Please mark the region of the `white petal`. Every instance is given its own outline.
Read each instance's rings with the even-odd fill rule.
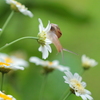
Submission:
[[[0,30],[1,31],[2,31],[1,27]]]
[[[89,100],[93,100],[93,98],[89,95],[86,94],[86,96]]]
[[[8,55],[4,53],[0,53],[0,58],[5,59],[3,58],[10,57]]]
[[[75,91],[76,96],[80,96],[80,93],[76,92]]]
[[[75,73],[74,75],[74,79],[75,77],[80,83],[82,79],[81,75],[80,77],[78,73]]]
[[[65,73],[69,80],[73,78],[73,76],[71,72],[69,71],[65,72]]]
[[[24,70],[24,67],[16,66],[17,65],[14,66],[13,64],[12,69],[17,70]]]
[[[85,89],[86,94],[92,95],[91,94],[91,92],[89,90]]]
[[[70,80],[65,76],[62,77],[65,79],[65,83],[70,83]]]
[[[58,60],[54,60],[53,63],[54,66],[58,66],[59,65],[59,61]]]
[[[40,24],[39,25],[39,32],[42,32],[44,29],[43,24],[41,19],[39,18],[38,20]]]
[[[37,65],[41,65],[41,64],[43,61],[37,57],[30,57],[29,61],[36,64]]]
[[[52,42],[50,39],[46,38],[45,43],[47,44],[51,44]]]
[[[23,13],[24,15],[28,15],[29,17],[33,17],[33,15],[31,11],[27,10],[20,9],[19,11]]]
[[[42,46],[41,44],[38,50],[41,51],[42,51]]]
[[[44,46],[43,51],[43,57],[45,60],[48,56],[49,55],[48,50],[46,46]]]
[[[61,66],[63,65],[58,65],[57,68],[58,69],[63,72],[65,71],[69,71],[69,68],[67,67]]]
[[[84,88],[86,87],[86,83],[84,82],[81,83]]]
[[[84,95],[80,95],[83,100],[87,100],[86,96]]]
[[[47,26],[44,31],[47,33],[50,31],[51,27],[50,21],[49,21]]]
[[[82,55],[82,60],[83,62],[86,58],[86,55]]]
[[[52,50],[50,46],[51,45],[45,45],[47,49],[51,54]]]
[[[91,63],[92,68],[93,67],[97,65],[98,63],[93,59],[91,59],[90,61]]]
[[[39,48],[39,51],[43,52],[42,53],[42,58],[45,59],[48,57],[48,51],[45,45],[43,47],[42,44]]]
[[[1,58],[0,57],[0,62],[4,62],[5,64],[5,60]]]
[[[13,60],[14,65],[16,65],[26,67],[28,66],[28,62],[20,58],[17,58],[14,56],[9,57]]]
[[[6,0],[6,3],[10,4],[11,1],[10,0]]]

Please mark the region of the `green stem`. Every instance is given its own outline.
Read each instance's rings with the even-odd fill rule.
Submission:
[[[3,87],[4,75],[6,73],[2,73],[1,85],[1,92],[3,88]]]
[[[45,74],[42,85],[40,91],[40,96],[39,100],[43,100],[44,89],[46,84],[47,78],[47,74]]]
[[[12,17],[14,13],[14,11],[12,11],[4,24],[2,28],[2,32],[1,30],[0,35],[2,34],[5,28]]]
[[[65,91],[61,97],[60,100],[62,100],[67,93],[69,91]],[[68,90],[69,90],[69,89],[68,88]]]
[[[69,96],[70,96],[72,92],[70,91],[64,98],[63,100],[67,100]]]
[[[81,72],[80,70],[80,75],[83,75],[85,71],[86,70],[82,68]]]
[[[28,37],[23,37],[15,40],[9,43],[8,43],[2,47],[0,49],[1,50],[11,45],[16,42],[20,41],[20,40],[28,38],[29,39],[33,39],[37,40],[38,38],[37,37],[27,36]]]

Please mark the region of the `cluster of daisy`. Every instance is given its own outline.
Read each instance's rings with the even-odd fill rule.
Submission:
[[[85,89],[86,85],[86,83],[84,82],[82,82],[82,78],[78,73],[74,73],[74,76],[70,71],[68,71],[64,73],[66,74],[64,75],[67,75],[62,77],[65,79],[65,83],[69,84],[70,89],[72,93],[73,93],[77,96],[79,96],[84,100],[88,100],[86,99],[90,100],[94,100],[93,99],[91,96],[91,92],[89,90]],[[97,65],[98,63],[93,59],[91,59],[85,55],[83,55],[81,61],[82,59],[82,66],[84,70],[88,70],[88,69]]]
[[[85,89],[86,85],[86,83],[84,82],[82,82],[82,77],[77,73],[72,74],[69,67],[67,66],[61,65],[59,61],[57,60],[51,61],[47,60],[43,60],[37,57],[33,56],[34,57],[30,57],[29,61],[36,64],[38,66],[42,66],[43,68],[43,74],[47,75],[48,74],[52,72],[57,69],[58,70],[65,73],[66,76],[63,76],[64,80],[65,78],[65,83],[69,84],[70,90],[72,94],[73,92],[76,96],[80,96],[83,100],[88,100],[86,99],[93,100],[93,98],[91,96],[91,92],[89,90]],[[39,32],[36,38],[37,42],[41,45],[40,46],[38,49],[41,53],[42,51],[42,58],[44,59],[48,58],[50,52],[51,54],[52,50],[52,47],[51,49],[50,44],[54,44],[58,52],[63,52],[63,50],[70,52],[72,52],[68,50],[63,48],[59,40],[62,34],[59,27],[55,24],[51,24],[49,20],[46,28],[44,27],[41,19],[40,18],[38,19],[39,23]],[[28,66],[28,62],[22,59],[23,58],[18,58],[14,56],[10,56],[4,53],[0,53],[0,72],[3,74],[7,73],[11,71],[20,70],[24,70],[24,68]],[[6,3],[10,5],[11,9],[15,11],[16,12],[21,12],[21,13],[30,17],[34,17],[33,16],[32,12],[28,10],[25,6],[18,2],[14,0],[6,0]],[[97,65],[98,63],[93,59],[91,59],[85,55],[83,55],[81,60],[82,62],[82,66],[84,70],[88,70],[88,69]],[[9,95],[7,95],[1,91],[0,92],[0,100],[16,100],[13,96]],[[0,32],[2,32],[2,30],[0,27]]]
[[[57,69],[65,73],[66,76],[63,76],[64,80],[65,78],[65,83],[69,84],[70,89],[71,93],[76,94],[74,95],[79,96],[84,100],[88,100],[86,99],[90,100],[94,100],[93,99],[91,96],[91,92],[89,90],[85,89],[86,85],[86,83],[84,82],[82,82],[82,78],[78,73],[74,73],[74,75],[72,74],[69,67],[68,66],[64,66],[60,65],[58,61],[57,60],[51,61],[53,62],[49,61],[45,61],[39,58],[35,57],[32,57],[28,60],[31,62],[36,64],[37,65],[43,66],[43,70],[44,69],[46,74],[51,72],[56,69]],[[98,63],[93,59],[91,59],[85,55],[83,55],[82,58],[82,66],[84,70],[88,70],[88,69],[97,65]]]

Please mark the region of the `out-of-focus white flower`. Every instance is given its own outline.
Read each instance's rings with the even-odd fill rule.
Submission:
[[[85,82],[82,82],[82,77],[78,75],[80,74],[76,73],[74,75],[69,71],[64,73],[67,75],[62,77],[65,79],[65,83],[69,84],[70,88],[71,88],[71,92],[75,94],[76,96],[80,96],[83,100],[88,100],[86,99],[90,100],[94,100],[93,99],[90,95],[91,95],[91,92],[86,89],[85,90],[86,84]]]
[[[2,31],[1,27],[0,30],[1,31]]]
[[[57,69],[61,71],[68,71],[69,69],[69,67],[60,65],[58,60],[55,60],[51,62],[52,61],[45,61],[37,57],[32,57],[28,60],[31,62],[37,64],[35,65],[39,65],[43,66],[44,69],[48,72],[50,72],[54,70],[55,69]]]
[[[82,55],[82,65],[84,69],[88,69],[88,68],[96,66],[98,63],[93,59],[91,59],[85,55]]]
[[[33,17],[33,16],[32,12],[28,10],[29,9],[25,7],[25,6],[18,2],[14,0],[6,0],[6,3],[11,5],[11,8],[16,11],[20,12],[25,15],[28,15],[29,17]]]
[[[0,91],[0,100],[17,100],[11,95],[7,95],[5,94]]]
[[[23,68],[28,66],[28,63],[24,60],[20,58],[16,58],[15,56],[8,56],[7,54],[1,53],[0,54],[0,72],[2,72],[6,73],[10,71],[11,70],[19,70],[17,69],[22,70],[23,70],[25,69]]]
[[[40,18],[39,20],[39,24],[40,22],[39,27],[38,40],[39,45],[40,43],[39,51],[42,52],[42,58],[45,59],[48,57],[50,51],[51,54],[52,51],[50,45],[52,43],[51,40],[48,39],[48,32],[50,31],[51,27],[51,25],[49,21],[48,24],[46,28],[43,27],[43,24]]]

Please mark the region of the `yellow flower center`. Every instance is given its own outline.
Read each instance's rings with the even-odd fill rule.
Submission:
[[[11,65],[6,63],[0,62],[0,64],[3,68],[4,65],[9,66]]]
[[[89,61],[87,61],[82,64],[82,66],[85,68],[83,69],[87,69],[91,67],[91,65]]]
[[[3,100],[12,100],[12,98],[4,94],[0,93],[0,98],[3,98]]]
[[[53,66],[53,62],[49,62],[50,67],[52,64]]]
[[[16,5],[22,5],[22,4],[14,0],[16,3]]]
[[[15,11],[19,12],[19,10],[17,6],[18,5],[22,8],[27,10],[27,8],[25,6],[18,2],[14,0],[12,0],[16,3],[14,4],[15,3],[11,3],[11,8]]]
[[[46,34],[43,30],[39,35],[38,33],[38,43],[42,45],[45,45]]]
[[[74,90],[77,92],[82,93],[84,93],[84,88],[80,82],[75,79],[72,79],[71,82],[72,85]]]
[[[13,63],[13,60],[10,58],[8,57],[4,59],[6,63]]]
[[[7,68],[6,66],[10,66],[10,63],[14,63],[13,62],[11,58],[5,58],[5,60],[4,58],[5,62],[0,62],[0,67],[1,65],[0,70],[0,72],[6,73],[10,71],[12,69],[9,67]]]

